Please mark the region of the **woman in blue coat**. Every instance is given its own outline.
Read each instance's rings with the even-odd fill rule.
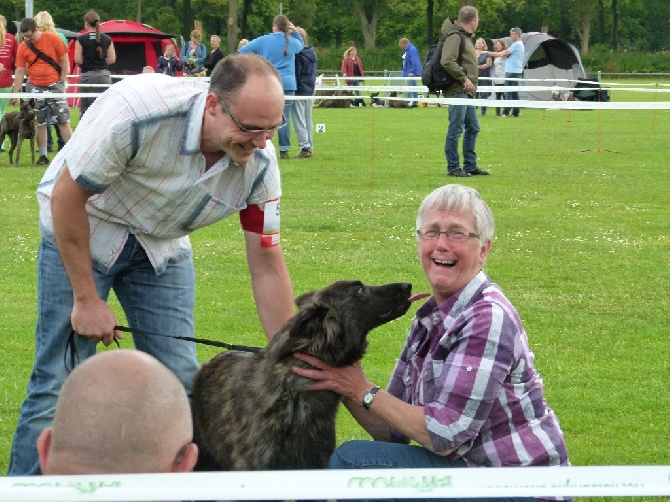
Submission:
[[[192,30],[190,34],[191,38],[190,42],[184,43],[181,49],[181,54],[180,58],[185,74],[189,76],[202,74],[204,77],[204,61],[207,54],[206,46],[201,40],[201,34],[199,30]]]
[[[297,88],[297,84],[295,72],[295,55],[304,48],[304,43],[300,35],[286,16],[278,15],[273,19],[272,33],[261,36],[251,41],[239,50],[240,54],[251,53],[258,54],[273,64],[281,76],[285,96],[294,96]],[[285,100],[284,113],[286,125],[278,130],[278,140],[281,159],[288,159],[290,146],[290,116],[293,100]]]

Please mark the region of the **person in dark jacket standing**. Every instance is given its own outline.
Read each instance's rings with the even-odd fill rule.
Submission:
[[[315,91],[317,57],[313,47],[308,45],[308,40],[306,31],[301,27],[296,27],[296,29],[303,39],[305,45],[304,49],[295,55],[295,68],[297,85],[296,96],[313,96]],[[293,105],[293,122],[301,151],[294,157],[299,158],[310,158],[313,154],[313,132],[312,117],[313,101],[310,97],[306,99],[296,99]]]
[[[176,57],[174,45],[168,44],[165,48],[164,54],[158,58],[158,64],[156,70],[157,73],[161,73],[170,76],[175,76],[175,72],[182,70],[182,65],[180,60]]]
[[[204,66],[206,70],[206,76],[210,77],[213,70],[216,65],[224,56],[223,52],[220,47],[221,41],[220,37],[217,35],[211,35],[210,39],[211,51],[206,55],[204,62]]]
[[[452,22],[449,18],[445,19],[440,32],[440,40],[444,40],[440,62],[445,71],[454,78],[453,82],[443,90],[443,96],[466,100],[475,98],[478,80],[478,62],[473,41],[479,20],[477,9],[471,6],[465,6],[460,9],[457,23]],[[478,168],[475,147],[477,136],[480,128],[475,105],[449,104],[449,124],[445,146],[445,152],[447,163],[447,172],[448,176],[467,177],[474,175],[488,175],[489,172]],[[459,139],[463,131],[463,164],[461,168],[458,150]]]
[[[111,83],[111,74],[108,67],[116,61],[115,47],[109,35],[99,32],[100,18],[96,11],[90,10],[84,17],[84,21],[86,33],[79,35],[75,44],[74,62],[81,66],[80,84],[106,84],[102,87],[82,88],[82,92],[104,92]],[[80,105],[81,115],[83,115],[96,98],[80,98]]]

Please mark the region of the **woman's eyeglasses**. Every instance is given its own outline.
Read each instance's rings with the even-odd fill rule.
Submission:
[[[419,238],[423,240],[437,240],[441,234],[445,234],[447,240],[455,242],[463,242],[471,238],[478,238],[479,234],[472,232],[467,232],[457,229],[450,229],[446,231],[441,231],[435,227],[423,230],[417,230],[416,232]]]

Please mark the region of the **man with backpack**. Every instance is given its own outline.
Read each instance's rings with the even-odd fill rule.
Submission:
[[[441,67],[454,79],[442,90],[444,97],[463,99],[475,99],[478,77],[478,63],[473,41],[479,20],[477,8],[470,6],[465,6],[460,9],[457,23],[445,18],[440,33],[440,39],[444,41],[440,58]],[[473,175],[490,175],[487,171],[478,168],[475,149],[476,139],[480,129],[475,105],[466,104],[449,104],[449,125],[446,139],[445,152],[447,163],[447,175],[458,177],[469,177]],[[459,139],[463,133],[463,163],[461,168],[458,150]]]

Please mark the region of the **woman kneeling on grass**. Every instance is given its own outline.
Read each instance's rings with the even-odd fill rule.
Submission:
[[[543,395],[542,380],[533,363],[534,357],[518,314],[501,290],[482,270],[491,247],[494,233],[494,218],[488,206],[474,189],[456,184],[439,187],[425,198],[419,209],[416,225],[418,252],[425,274],[432,288],[432,296],[419,309],[385,392],[368,380],[359,362],[345,368],[332,368],[312,356],[295,354],[316,369],[293,368],[295,373],[316,381],[311,389],[333,391],[343,396],[344,404],[375,441],[357,440],[345,442],[331,456],[330,467],[334,469],[541,466],[569,465],[565,442],[557,419]],[[511,502],[536,499],[515,497],[490,499]]]

